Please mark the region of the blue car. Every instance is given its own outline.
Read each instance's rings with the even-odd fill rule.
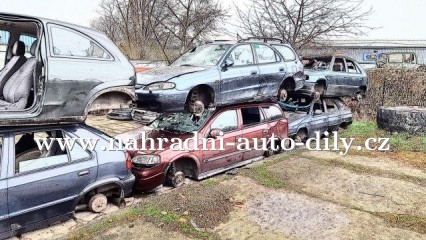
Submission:
[[[303,57],[304,71],[307,77],[307,79],[303,88],[300,92],[306,94],[314,94],[318,100],[321,96],[326,97],[344,97],[346,96],[353,97],[359,100],[364,97],[367,90],[368,81],[366,72],[356,61],[348,57],[337,55],[328,55],[324,56]]]
[[[25,127],[0,129],[0,239],[6,238],[42,227],[72,217],[75,210],[87,208],[94,212],[100,212],[104,210],[108,199],[120,201],[131,192],[135,179],[129,170],[131,163],[125,152],[119,151],[104,151],[103,147],[109,147],[109,137],[95,129],[82,125],[69,125],[65,126]],[[78,141],[73,147],[61,148],[58,139],[71,138],[99,139],[96,147],[91,150],[85,150]],[[46,139],[46,143],[51,143],[50,147],[39,148],[34,138]]]
[[[137,74],[136,90],[138,108],[156,112],[180,112],[185,111],[201,115],[207,108],[232,104],[273,99],[286,100],[290,92],[303,88],[305,77],[303,71],[303,65],[298,56],[291,46],[274,39],[263,39],[263,41],[248,39],[236,42],[228,41],[220,41],[208,43],[194,48],[180,57],[172,65]]]

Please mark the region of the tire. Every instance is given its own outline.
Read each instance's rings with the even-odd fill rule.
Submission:
[[[185,182],[185,175],[182,171],[178,171],[174,173],[169,173],[168,178],[167,176],[168,180],[167,182],[173,187],[176,188],[183,186]]]
[[[193,114],[196,116],[200,116],[204,113],[205,109],[209,108],[211,101],[209,97],[204,93],[201,93],[199,89],[195,89],[191,91],[188,101],[187,106],[187,108],[188,112]]]
[[[426,133],[426,108],[404,106],[398,107],[382,107],[378,110],[377,115],[377,123],[380,128],[392,132],[407,132],[410,134],[422,134]]]
[[[106,209],[108,201],[106,196],[103,194],[96,194],[90,198],[88,205],[89,210],[95,213],[99,213],[104,211]]]
[[[288,93],[287,89],[286,89],[283,87],[281,87],[278,93],[278,101],[285,102],[288,100]]]
[[[299,130],[296,135],[295,138],[295,142],[298,143],[303,143],[307,140],[308,136],[306,130]]]
[[[276,153],[275,152],[272,148],[272,146],[269,146],[267,151],[265,151],[264,156],[267,158],[272,156]]]

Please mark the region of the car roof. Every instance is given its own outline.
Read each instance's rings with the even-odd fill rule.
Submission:
[[[311,55],[303,56],[303,59],[321,58],[333,58],[331,57],[341,58],[350,59],[348,60],[357,61],[352,58],[341,54],[331,54],[329,55]]]
[[[241,103],[229,105],[218,107],[216,112],[220,110],[221,111],[229,109],[240,108],[255,107],[272,106],[278,106],[278,104],[274,102],[252,102],[248,103]]]

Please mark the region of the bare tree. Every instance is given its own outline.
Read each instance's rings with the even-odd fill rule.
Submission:
[[[253,0],[248,10],[243,10],[237,7],[237,12],[240,22],[239,26],[244,33],[254,36],[271,37],[279,37],[291,44],[297,47],[302,48],[316,40],[325,38],[364,34],[366,30],[373,29],[365,26],[365,22],[372,12],[372,9],[364,10],[364,0]]]

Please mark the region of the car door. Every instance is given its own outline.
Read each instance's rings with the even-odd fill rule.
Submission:
[[[220,101],[222,105],[235,103],[238,102],[242,102],[245,100],[250,100],[255,98],[258,92],[260,78],[258,66],[256,65],[252,48],[250,44],[243,44],[241,45],[237,45],[227,56],[221,66],[220,77],[221,75],[220,90]],[[233,66],[224,66],[227,60],[232,62]]]
[[[210,171],[224,167],[240,161],[242,160],[242,154],[237,149],[237,139],[241,137],[241,133],[239,120],[238,113],[236,109],[232,109],[230,110],[226,110],[218,114],[212,121],[208,129],[207,133],[214,129],[216,130],[220,130],[224,133],[223,137],[218,137],[214,139],[210,138],[207,134],[208,141],[207,146],[208,151],[202,151],[203,159],[203,164],[202,171],[205,172]],[[222,140],[224,144],[223,149],[224,150],[220,150],[220,143]],[[214,143],[215,145],[216,151],[212,147]]]
[[[314,137],[316,136],[316,132],[319,131],[321,135],[328,129],[328,117],[325,113],[324,106],[322,101],[320,101],[312,104],[311,109],[311,118],[309,122],[310,129],[309,133],[310,137]]]
[[[10,231],[10,227],[8,207],[7,198],[7,180],[6,175],[7,177],[8,155],[8,147],[3,135],[0,134],[0,238],[7,237],[5,234],[9,231]]]
[[[356,93],[359,91],[359,87],[365,85],[364,82],[365,81],[364,76],[360,68],[354,61],[349,59],[345,59],[346,64],[347,68],[347,72],[349,79],[350,77],[350,82],[348,82],[348,89],[350,89],[351,93]]]
[[[8,173],[8,202],[10,218],[10,222],[15,230],[39,222],[68,214],[74,211],[76,199],[83,189],[96,180],[97,170],[97,164],[96,155],[85,150],[77,143],[70,149],[62,149],[58,146],[57,141],[52,140],[52,136],[56,136],[56,138],[63,139],[64,133],[60,130],[41,132],[43,131],[32,132],[33,137],[43,136],[46,132],[49,136],[48,140],[55,143],[48,149],[46,148],[41,151],[37,152],[38,148],[28,147],[25,149],[21,149],[23,145],[19,143],[29,133],[23,133],[15,134],[12,155],[15,160],[9,164]],[[27,137],[25,146],[29,146],[34,140]]]
[[[263,139],[269,139],[272,134],[270,130],[269,124],[265,120],[263,113],[259,107],[255,106],[256,107],[251,107],[241,108],[242,128],[242,138],[248,140],[250,145],[250,149],[246,149],[243,153],[243,160],[247,160],[255,158],[263,155],[265,151],[261,149],[263,146]]]
[[[263,44],[254,43],[253,46],[254,47],[261,77],[261,81],[258,93],[258,95],[262,96],[271,97],[277,97],[280,85],[287,75],[289,71],[278,53],[274,49],[267,45]]]

